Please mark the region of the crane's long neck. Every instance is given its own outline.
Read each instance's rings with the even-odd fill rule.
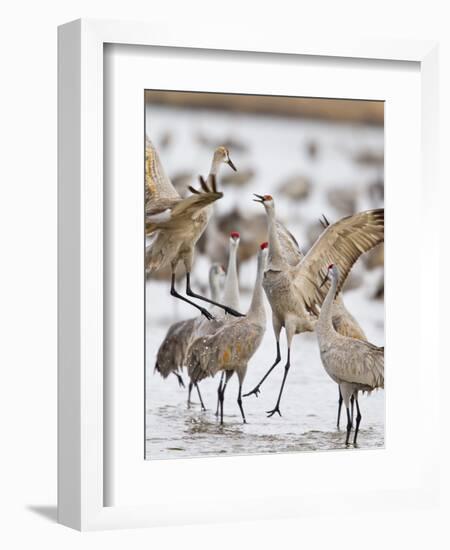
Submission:
[[[210,171],[208,177],[213,176],[217,176],[221,165],[222,163],[221,159],[214,155],[211,164]]]
[[[212,176],[217,176],[222,162],[221,159],[214,155],[212,161],[210,169],[207,180],[207,182],[210,186]],[[208,223],[216,210],[215,203],[211,203],[204,209],[207,214],[208,220]],[[214,222],[215,228],[217,228],[217,223],[215,219]]]
[[[220,293],[221,295],[219,277],[215,275],[211,272],[209,275],[209,282],[211,294],[211,299],[216,302],[220,302]]]
[[[212,176],[217,176],[220,167],[221,161],[214,154],[212,161],[210,169],[207,180],[207,182],[210,186]],[[215,212],[215,203],[212,203],[206,206],[204,210],[207,216],[208,224],[213,216]],[[214,228],[217,228],[217,223],[214,218]]]
[[[316,331],[319,337],[330,331],[334,331],[332,322],[332,318],[333,302],[336,295],[337,288],[338,282],[338,277],[333,273],[331,284],[322,306],[319,317],[316,327]]]
[[[239,310],[240,304],[239,284],[237,270],[237,245],[233,242],[230,246],[228,266],[225,282],[223,298],[222,300],[223,304],[234,309]]]
[[[262,285],[265,267],[265,262],[263,254],[258,254],[257,274],[250,307],[247,313],[247,318],[251,321],[265,327],[266,321]]]
[[[269,268],[282,269],[286,262],[282,250],[277,228],[276,221],[275,212],[274,208],[267,209],[268,223],[268,230],[269,252]]]

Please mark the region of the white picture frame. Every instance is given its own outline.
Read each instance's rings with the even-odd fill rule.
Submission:
[[[437,185],[435,172],[437,144],[437,44],[433,42],[366,40],[351,37],[338,41],[313,40],[309,37],[269,37],[234,29],[232,38],[218,31],[193,36],[181,22],[174,22],[169,32],[157,24],[90,20],[79,20],[60,27],[58,35],[59,136],[58,161],[59,198],[58,247],[59,290],[58,411],[58,516],[60,523],[82,530],[145,526],[193,522],[214,521],[214,515],[197,511],[207,502],[196,501],[194,496],[180,495],[180,508],[184,513],[158,506],[158,502],[143,504],[127,501],[126,505],[106,505],[110,479],[105,473],[104,438],[105,404],[103,336],[104,290],[103,258],[104,222],[103,181],[104,44],[121,44],[209,50],[218,50],[315,57],[414,62],[419,64],[421,95],[420,101],[421,173],[419,178],[421,197],[420,211],[422,232],[420,244],[420,316],[426,319],[438,316],[438,293],[424,294],[423,282],[432,276],[432,266],[438,263],[438,249],[428,244],[436,242],[432,220],[437,207],[434,190]],[[436,446],[431,442],[418,459],[417,483],[391,490],[386,506],[386,487],[377,495],[367,491],[364,505],[372,508],[427,503],[436,498],[439,482],[436,464]],[[250,503],[236,498],[230,512],[219,519],[278,517],[317,513],[324,507],[320,490],[315,495],[308,491],[308,498],[297,489],[277,505],[277,511],[266,510],[263,493]],[[437,400],[430,399],[430,393],[439,391],[437,351],[430,351],[427,356],[427,379],[420,384],[419,406],[427,403],[425,418],[431,430],[436,430]],[[352,492],[334,491],[327,495],[327,507],[352,505]],[[283,459],[282,467],[294,473],[297,454]],[[428,331],[426,336],[431,350],[437,350],[436,336]],[[419,354],[417,360],[420,374],[426,357]],[[426,327],[420,325],[420,339],[425,338]]]

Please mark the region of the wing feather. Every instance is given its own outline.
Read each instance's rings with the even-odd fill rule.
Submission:
[[[224,196],[222,192],[216,192],[208,190],[209,191],[202,191],[196,190],[196,194],[193,194],[183,199],[160,199],[155,206],[151,202],[147,205],[146,212],[146,232],[148,236],[163,227],[169,227],[172,220],[178,224],[184,219],[194,219],[205,207]]]
[[[159,372],[163,378],[167,378],[168,375],[173,372],[180,372],[183,366],[186,354],[193,332],[195,328],[196,318],[186,319],[175,323],[170,326],[164,339],[159,348],[155,365],[155,370]]]
[[[352,340],[351,345],[355,352],[353,358],[346,366],[345,381],[360,384],[371,389],[384,388],[384,348],[379,348],[367,342],[359,340]]]
[[[277,221],[276,224],[277,230],[284,256],[289,265],[294,266],[298,264],[302,260],[304,256],[301,251],[299,245],[297,241],[293,235],[281,222]]]
[[[326,274],[328,265],[334,264],[339,268],[340,277],[337,292],[340,292],[351,269],[359,256],[384,241],[384,209],[375,209],[348,216],[329,226],[324,230],[319,238],[300,263],[295,284],[302,286],[300,294],[303,298],[305,306],[310,312],[317,314],[329,287],[329,280],[320,288],[321,283]]]
[[[145,171],[146,197],[150,203],[155,203],[162,199],[180,199],[180,196],[177,192],[166,174],[162,165],[158,154],[150,139],[146,138],[145,161]]]
[[[264,331],[260,326],[250,322],[243,318],[225,324],[214,334],[195,339],[189,349],[186,360],[189,375],[193,382],[197,382],[208,376],[213,376],[220,370],[233,370],[237,367],[246,365],[259,346],[261,342]]]

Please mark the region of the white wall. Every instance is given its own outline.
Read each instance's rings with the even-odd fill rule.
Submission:
[[[206,24],[229,26],[231,39],[235,22],[266,28],[268,33],[300,33],[317,29],[317,35],[343,34],[356,31],[381,36],[441,39],[441,98],[450,98],[450,39],[444,1],[330,1],[307,2],[279,0],[263,7],[263,2],[223,1],[128,1],[102,0],[53,2],[46,0],[36,2],[16,0],[2,6],[0,83],[1,174],[0,229],[1,241],[0,286],[1,336],[0,419],[1,465],[0,474],[1,516],[0,543],[3,548],[70,548],[108,546],[133,548],[152,541],[164,548],[177,545],[190,548],[242,546],[245,542],[259,548],[283,548],[289,544],[306,548],[338,548],[354,544],[373,549],[386,542],[392,548],[397,542],[407,548],[448,548],[447,511],[404,512],[395,517],[341,517],[261,524],[187,528],[81,535],[58,526],[32,511],[29,507],[44,507],[44,514],[53,516],[56,499],[56,25],[81,16],[132,19],[162,19],[181,18],[198,33]],[[442,156],[441,181],[450,181],[446,150],[449,146],[449,105],[442,100],[441,111]],[[441,228],[446,231],[448,194],[442,200]],[[443,439],[448,441],[449,407],[444,405]],[[442,397],[449,377],[447,370],[443,370]],[[443,250],[449,251],[448,229],[441,246]],[[425,435],[417,445],[427,444]],[[447,474],[446,486],[448,504],[449,486]],[[449,268],[447,258],[442,267]],[[405,217],[399,223],[410,223]],[[448,291],[443,295],[448,303]],[[443,449],[448,454],[448,443]]]

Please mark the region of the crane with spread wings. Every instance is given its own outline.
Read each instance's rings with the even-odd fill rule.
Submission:
[[[219,147],[215,150],[209,175],[206,181],[200,177],[200,189],[189,188],[193,194],[183,199],[175,189],[164,171],[158,154],[151,141],[146,139],[146,157],[145,192],[146,200],[145,213],[146,235],[149,241],[146,251],[146,270],[151,272],[170,264],[171,268],[171,295],[194,306],[207,318],[211,320],[213,316],[209,311],[178,292],[175,287],[175,275],[178,264],[183,263],[186,274],[186,295],[210,303],[237,317],[243,315],[234,309],[194,292],[191,287],[191,274],[195,245],[205,229],[213,212],[212,206],[214,202],[222,197],[223,193],[217,190],[216,176],[222,163],[228,164],[232,169],[236,170],[225,147]]]

